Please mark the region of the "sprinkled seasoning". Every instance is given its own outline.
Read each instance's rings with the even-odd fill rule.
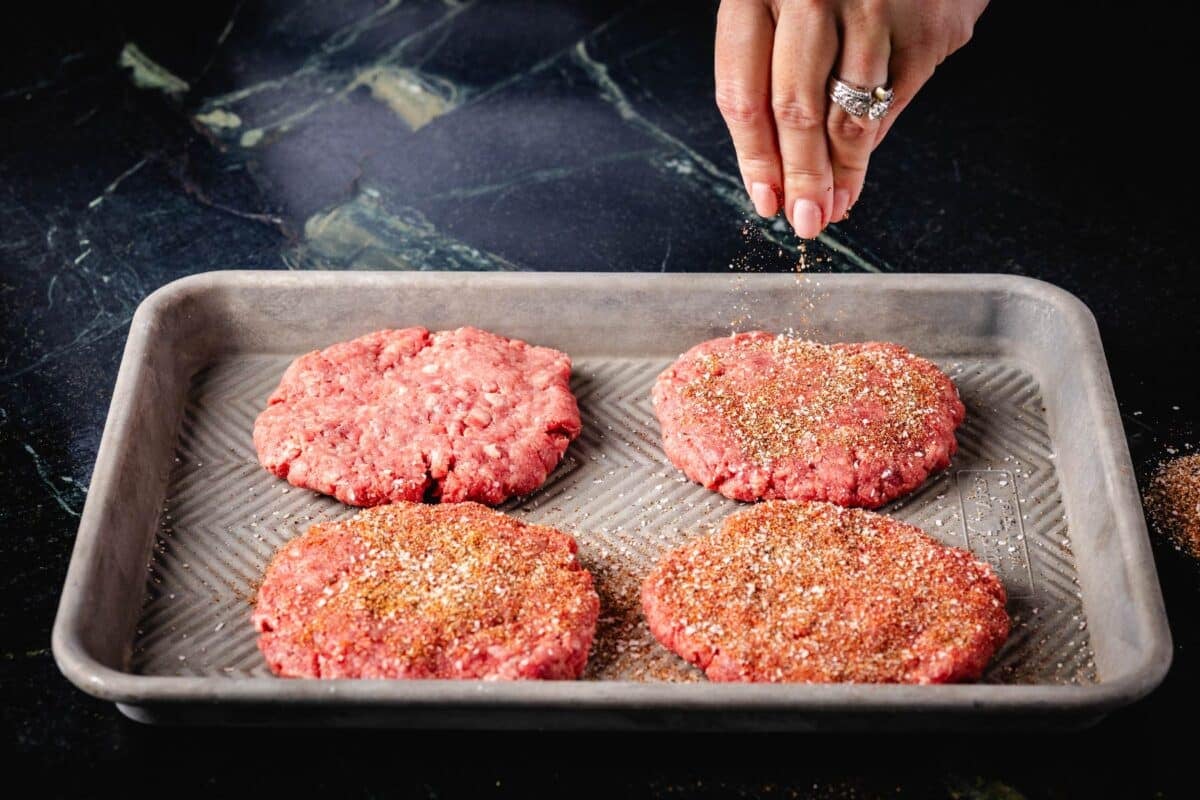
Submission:
[[[793,243],[785,233],[746,219],[740,228],[743,250],[732,258],[728,266],[730,270],[737,272],[767,272],[790,266],[792,271],[800,273],[821,265],[832,263],[833,259],[823,247],[813,243],[814,252],[810,252],[810,243],[803,240]]]
[[[1171,538],[1177,547],[1200,559],[1200,453],[1173,459],[1162,464],[1153,477],[1143,499],[1151,520],[1157,528]]]
[[[666,454],[692,479],[737,500],[772,499],[827,500],[846,505],[876,507],[915,488],[928,474],[947,465],[956,448],[954,430],[966,414],[953,383],[936,366],[897,345],[884,343],[824,344],[758,331],[701,343],[682,356],[658,378],[653,393],[655,409],[662,424]]]
[[[884,516],[825,503],[765,502],[730,516],[719,533],[696,539],[664,557],[643,585],[643,602],[651,630],[668,647],[704,669],[710,679],[724,681],[867,682],[937,683],[978,678],[1009,630],[1004,588],[991,569],[962,550],[943,546],[917,528]]]
[[[732,429],[744,453],[760,464],[784,457],[801,458],[819,457],[821,447],[833,440],[854,450],[878,451],[910,448],[926,434],[927,417],[935,411],[946,388],[942,375],[912,367],[916,358],[899,347],[868,349],[860,345],[826,345],[779,335],[768,339],[752,338],[726,353],[704,356],[702,373],[684,387],[684,395],[696,401],[697,414],[714,413]],[[749,386],[742,379],[750,372],[757,373]]]
[[[574,539],[552,528],[529,525],[474,503],[434,506],[404,503],[364,511],[347,522],[316,524],[304,536],[285,545],[274,558],[260,591],[254,621],[261,634],[260,646],[274,670],[285,675],[315,677],[463,677],[552,678],[578,677],[584,668],[600,605],[589,574],[576,561]]]
[[[611,679],[664,682],[695,682],[703,679],[702,673],[667,650],[652,635],[643,616],[640,599],[641,577],[634,573],[624,559],[604,551],[593,555],[585,562],[593,576],[601,602],[602,612],[598,622],[595,640],[584,677],[593,680]]]

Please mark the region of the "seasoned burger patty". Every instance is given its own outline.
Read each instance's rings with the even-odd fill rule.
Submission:
[[[469,327],[435,333],[416,327],[379,331],[302,356],[290,366],[254,426],[254,443],[262,466],[295,485],[331,495],[348,504],[366,506],[399,501],[439,500],[445,502],[473,500],[493,505],[540,487],[581,429],[579,410],[569,387],[571,364],[567,354]]]
[[[957,447],[954,432],[966,413],[951,380],[930,362],[895,344],[871,343],[826,345],[760,331],[707,341],[692,348],[658,377],[652,395],[668,458],[692,480],[736,500],[780,499],[825,500],[848,506],[877,507],[918,487],[931,472],[946,467]]]
[[[260,633],[259,646],[271,669],[282,676],[318,678],[428,678],[571,679],[583,673],[596,627],[600,603],[589,573],[578,564],[574,538],[553,528],[529,525],[475,503],[437,506],[403,503],[365,510],[346,522],[318,524],[276,552],[259,590],[252,622]]]
[[[668,648],[703,669],[713,681],[941,683],[977,679],[1009,633],[1005,589],[990,567],[962,550],[944,546],[915,527],[875,513],[818,502],[769,501],[730,515],[719,532],[699,538],[666,555],[642,584],[644,614],[653,634]]]

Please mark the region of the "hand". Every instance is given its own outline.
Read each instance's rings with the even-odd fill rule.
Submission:
[[[758,214],[773,217],[781,204],[789,221],[800,237],[813,238],[830,222],[842,220],[862,192],[869,157],[901,112],[942,61],[968,41],[987,0],[722,0],[717,21],[715,56],[716,101],[732,137],[744,183]],[[860,88],[890,85],[896,93],[889,112],[881,121],[852,116],[828,98],[831,75]]]

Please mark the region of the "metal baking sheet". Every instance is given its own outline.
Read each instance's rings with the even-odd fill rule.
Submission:
[[[478,726],[524,725],[767,728],[1068,726],[1084,723],[1156,686],[1170,661],[1169,640],[1132,474],[1094,323],[1079,301],[1043,283],[1004,276],[603,275],[551,274],[212,273],[173,283],[146,301],[135,319],[55,630],[54,651],[67,677],[143,721],[274,722]],[[258,580],[274,549],[318,520],[349,516],[355,510],[272,477],[258,466],[249,437],[253,421],[290,360],[300,353],[382,327],[417,324],[436,329],[469,323],[570,352],[585,430],[542,490],[503,507],[515,515],[573,532],[602,595],[601,624],[584,681],[552,685],[469,682],[289,681],[271,677],[255,645],[248,614]],[[992,563],[1008,588],[1014,632],[979,684],[935,687],[714,684],[653,641],[638,613],[637,584],[663,550],[710,529],[739,505],[687,481],[664,459],[648,394],[655,377],[678,353],[706,338],[752,328],[793,331],[823,340],[889,339],[934,359],[954,378],[969,412],[953,464],[914,494],[884,509]]]

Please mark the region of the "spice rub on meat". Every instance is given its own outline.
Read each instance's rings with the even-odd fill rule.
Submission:
[[[718,533],[696,539],[664,556],[642,585],[644,613],[653,635],[669,649],[703,669],[713,681],[941,683],[977,679],[1010,631],[1004,587],[992,569],[963,550],[944,546],[915,527],[876,513],[819,502],[767,501],[729,516]]]
[[[756,331],[708,341],[693,347],[658,377],[652,395],[668,458],[692,480],[733,499],[748,501],[763,499],[824,500],[847,506],[878,507],[918,487],[932,472],[946,467],[957,448],[954,432],[966,415],[953,382],[933,364],[898,345],[885,343],[823,344]]]
[[[574,538],[553,528],[526,524],[475,503],[436,506],[404,503],[367,509],[348,521],[313,525],[307,533],[284,545],[273,558],[258,593],[253,623],[259,635],[259,647],[273,672],[288,677],[355,678],[573,679],[582,675],[596,629],[600,603],[590,574],[579,565]]]
[[[469,327],[436,333],[414,327],[379,331],[302,356],[291,365],[254,425],[254,443],[262,466],[295,485],[335,496],[342,502],[361,507],[400,501],[477,501],[493,505],[541,486],[581,429],[579,410],[569,387],[571,363],[567,354]]]

